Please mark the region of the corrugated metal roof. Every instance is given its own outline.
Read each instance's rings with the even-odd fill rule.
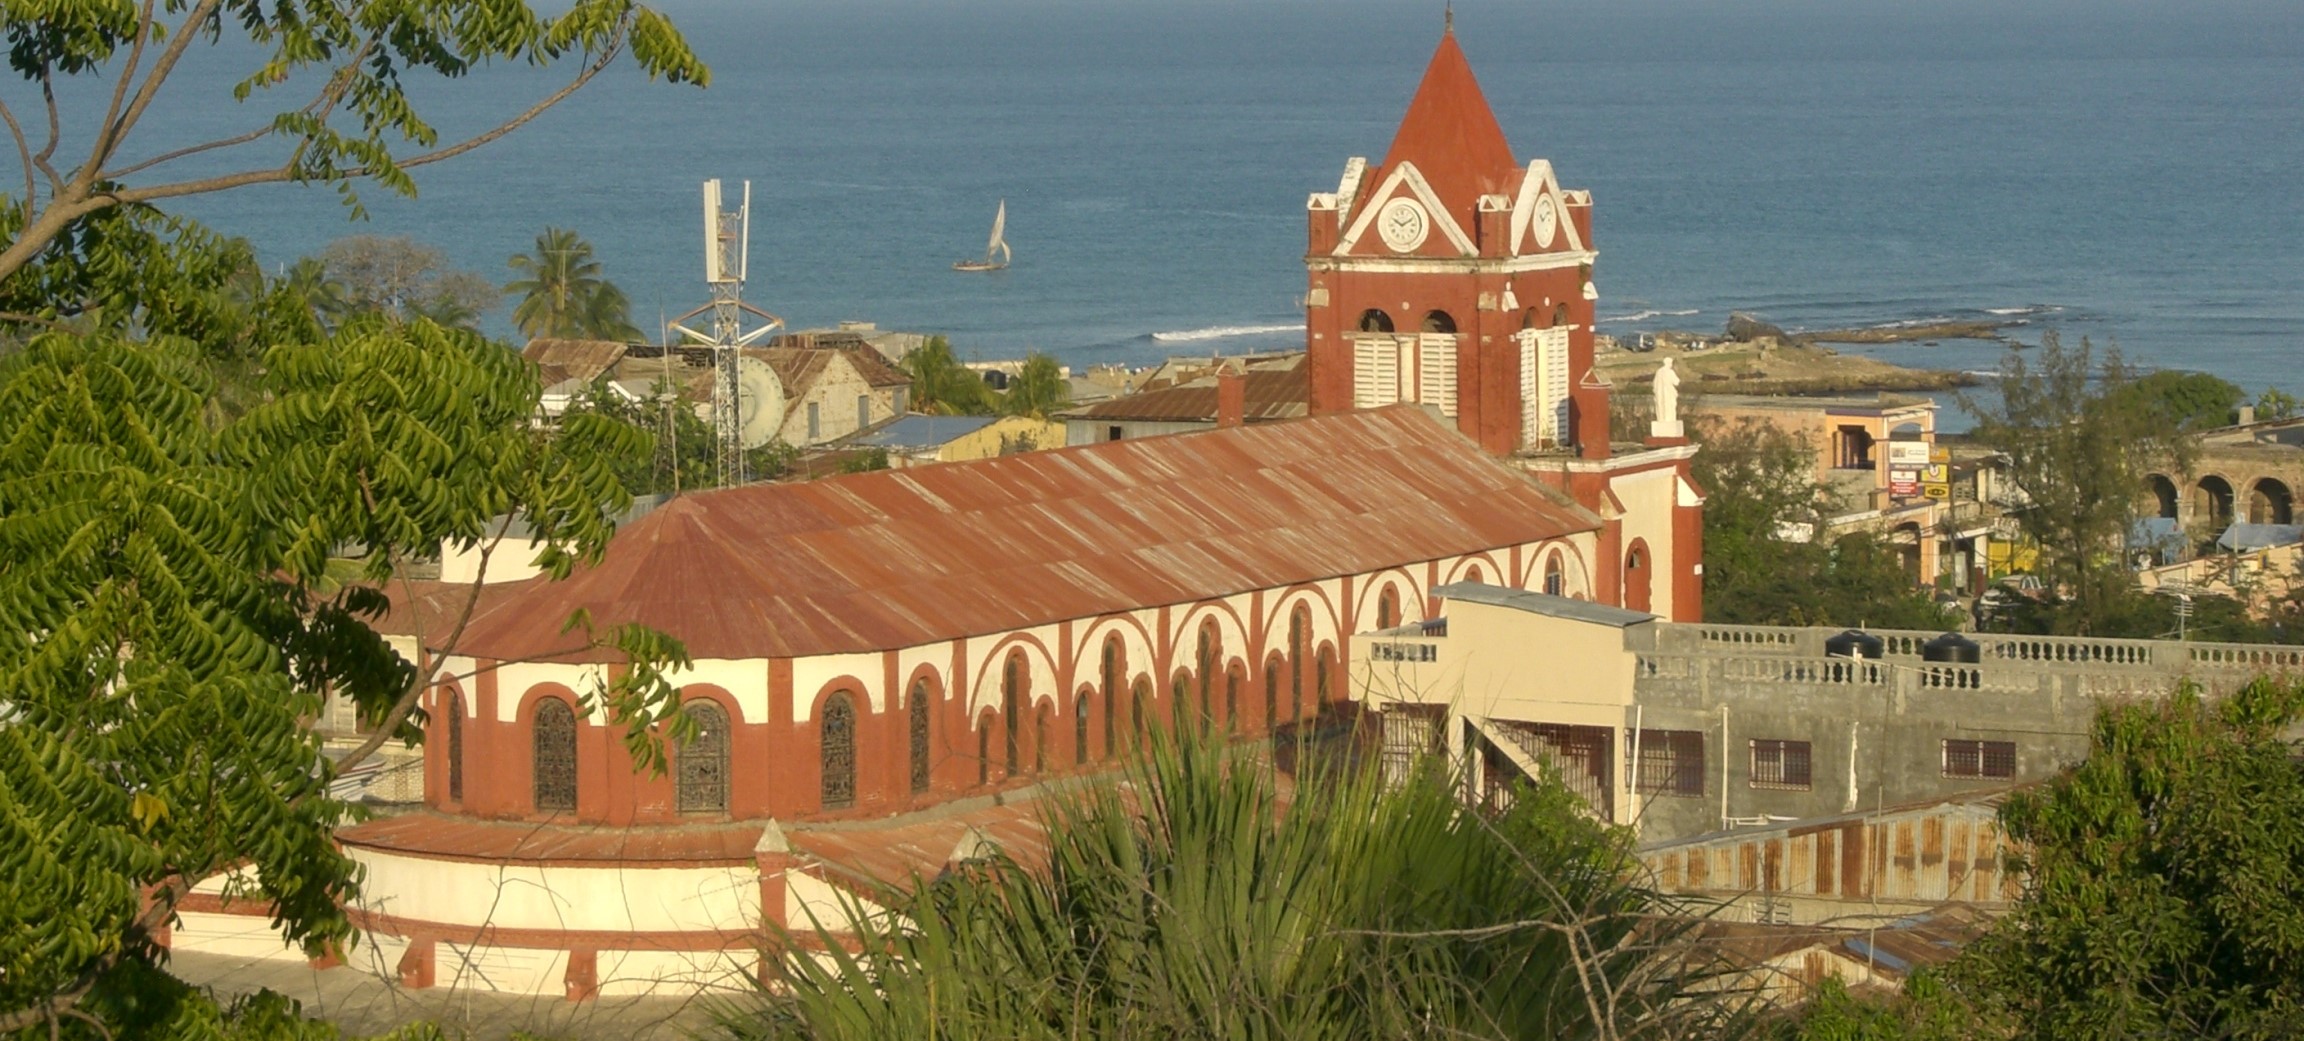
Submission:
[[[548,338],[538,338],[530,341],[522,351],[523,357],[541,367],[556,367],[564,374],[562,378],[572,378],[588,383],[597,378],[624,357],[627,346],[621,342]]]
[[[579,607],[601,628],[632,620],[669,632],[705,658],[793,657],[897,648],[1360,573],[1595,529],[1599,521],[1413,406],[1083,446],[930,467],[850,475],[804,484],[751,486],[678,498],[619,534],[601,564],[505,603],[473,622],[460,652],[503,660],[550,656],[573,642],[560,626]]]
[[[1207,377],[1186,384],[1110,399],[1064,413],[1061,418],[1076,419],[1192,422],[1215,422],[1217,418],[1217,378]],[[1252,422],[1297,418],[1306,415],[1309,395],[1308,375],[1302,365],[1287,370],[1247,372],[1244,376],[1245,420]]]
[[[1001,416],[958,416],[908,415],[874,432],[852,439],[851,445],[912,449],[940,447],[962,436],[973,433],[999,421]]]

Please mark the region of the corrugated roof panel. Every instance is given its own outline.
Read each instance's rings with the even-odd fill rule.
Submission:
[[[1289,422],[1084,446],[928,468],[852,475],[804,484],[753,486],[681,497],[620,533],[602,563],[558,584],[536,584],[474,621],[460,651],[499,659],[539,657],[567,647],[558,625],[577,607],[589,609],[600,627],[637,620],[682,638],[696,657],[790,657],[894,648],[1354,574],[1591,530],[1597,521],[1412,406]]]

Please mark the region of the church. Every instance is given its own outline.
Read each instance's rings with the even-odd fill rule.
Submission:
[[[1451,33],[1443,39],[1384,162],[1349,161],[1339,191],[1312,196],[1307,309],[1309,416],[1245,424],[1236,400],[1213,429],[789,484],[763,484],[680,496],[619,531],[601,562],[557,583],[531,580],[492,593],[454,647],[428,648],[446,678],[425,695],[424,809],[347,826],[338,840],[365,868],[360,963],[412,987],[457,985],[566,997],[742,985],[759,972],[768,928],[838,918],[841,903],[993,847],[1027,851],[1038,824],[1030,801],[1050,779],[1106,771],[1154,728],[1213,726],[1250,739],[1312,722],[1351,697],[1346,663],[1360,634],[1437,621],[1435,588],[1460,583],[1544,592],[1693,620],[1700,606],[1699,497],[1685,470],[1693,450],[1663,421],[1642,442],[1611,443],[1607,386],[1592,377],[1591,198],[1560,188],[1543,160],[1518,167]],[[636,765],[616,728],[581,698],[616,663],[563,631],[578,610],[598,629],[637,621],[683,640],[694,664],[674,678],[695,731],[659,774]],[[212,902],[185,916],[180,945],[229,932],[234,908]]]

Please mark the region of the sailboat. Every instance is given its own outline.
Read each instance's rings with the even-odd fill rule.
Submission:
[[[981,260],[962,260],[951,265],[955,271],[992,271],[1004,269],[1010,263],[1011,251],[1004,239],[1005,203],[1003,198],[996,213],[986,253]]]

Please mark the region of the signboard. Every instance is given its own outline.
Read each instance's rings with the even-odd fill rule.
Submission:
[[[1930,444],[1920,441],[1890,441],[1888,445],[1887,459],[1890,468],[1916,469],[1930,463]]]
[[[1948,500],[1950,496],[1950,487],[1945,484],[1924,484],[1921,491],[1925,497],[1934,500]]]
[[[1932,464],[1948,464],[1952,461],[1950,448],[1946,446],[1931,446],[1929,460]]]
[[[1889,490],[1891,495],[1901,497],[1915,496],[1919,494],[1920,476],[1919,471],[1908,469],[1896,469],[1889,472]]]

